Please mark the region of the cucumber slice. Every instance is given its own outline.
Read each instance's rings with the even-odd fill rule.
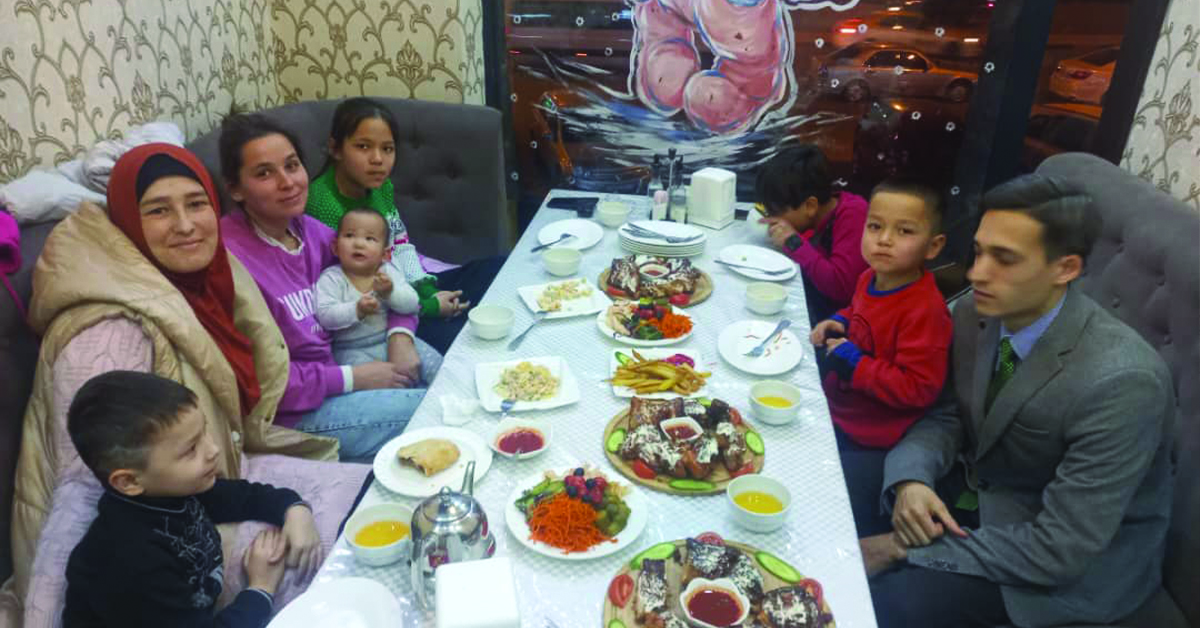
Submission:
[[[702,397],[697,399],[698,403],[707,408],[711,406],[712,399],[707,397]]]
[[[606,441],[605,446],[606,450],[611,453],[616,453],[619,449],[626,437],[626,429],[617,429],[612,432]]]
[[[766,552],[760,551],[755,554],[755,558],[763,568],[782,580],[791,584],[798,582],[803,579],[803,575],[785,562]]]
[[[676,548],[674,542],[663,542],[650,547],[637,555],[633,558],[630,564],[632,569],[640,570],[642,565],[642,561],[646,559],[660,560],[668,558],[674,553]]]
[[[745,435],[745,441],[748,448],[756,455],[761,455],[764,453],[765,449],[764,443],[760,435],[752,431],[748,431]]]
[[[715,485],[709,482],[703,480],[685,479],[675,479],[669,482],[670,487],[685,491],[705,491],[714,489]]]
[[[612,619],[608,624],[606,628],[626,628],[624,623],[618,619]]]

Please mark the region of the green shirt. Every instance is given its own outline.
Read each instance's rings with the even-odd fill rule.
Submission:
[[[378,188],[369,190],[365,198],[355,199],[343,195],[336,184],[335,169],[331,167],[310,182],[306,211],[310,215],[336,231],[343,215],[352,208],[367,207],[380,213],[388,223],[393,245],[407,242],[407,233],[394,202],[394,186],[389,178]],[[437,316],[440,308],[438,301],[433,295],[438,291],[435,279],[430,275],[414,284],[420,298],[420,316]]]

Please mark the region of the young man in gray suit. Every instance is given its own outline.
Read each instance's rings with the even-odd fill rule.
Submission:
[[[883,505],[892,508],[893,532],[860,541],[880,626],[1050,626],[1073,622],[1111,623],[1136,610],[1160,585],[1165,537],[1170,516],[1172,482],[1168,455],[1174,403],[1171,375],[1159,355],[1135,332],[1070,285],[1079,274],[1101,227],[1089,198],[1062,180],[1030,174],[1001,185],[984,195],[982,220],[975,236],[975,262],[967,275],[974,288],[974,301],[955,308],[951,371],[940,405],[911,427],[885,461]]]

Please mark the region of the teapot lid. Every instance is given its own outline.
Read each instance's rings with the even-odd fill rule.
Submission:
[[[459,520],[474,511],[474,498],[469,495],[452,491],[449,487],[443,487],[438,493],[425,500],[419,507],[419,511],[424,518],[430,521],[438,523],[447,523]]]

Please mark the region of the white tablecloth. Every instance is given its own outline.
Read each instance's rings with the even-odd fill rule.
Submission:
[[[527,415],[553,423],[553,440],[550,450],[535,459],[516,462],[497,456],[486,476],[475,483],[475,494],[484,506],[498,544],[497,553],[513,559],[523,627],[546,628],[550,619],[559,628],[596,628],[601,626],[601,607],[610,578],[636,553],[660,541],[678,539],[708,531],[770,551],[821,583],[839,628],[872,628],[875,621],[827,407],[809,344],[800,366],[781,376],[806,391],[799,421],[779,428],[755,423],[766,443],[765,474],[783,480],[793,492],[793,505],[786,527],[769,535],[747,532],[733,523],[726,496],[673,496],[644,489],[652,507],[648,525],[635,544],[611,556],[590,561],[561,561],[530,552],[513,539],[504,522],[506,499],[517,483],[545,469],[560,469],[588,462],[615,474],[603,453],[602,429],[629,401],[615,397],[607,383],[610,350],[622,346],[598,332],[594,315],[540,322],[514,352],[506,349],[508,339],[487,342],[472,335],[468,324],[449,351],[439,374],[407,429],[442,425],[442,396],[475,397],[474,364],[556,354],[566,359],[580,383],[581,401],[571,406]],[[716,288],[708,300],[687,310],[697,323],[692,337],[678,346],[702,352],[704,370],[712,370],[709,395],[732,402],[751,422],[747,388],[759,378],[739,372],[721,359],[716,349],[719,332],[736,320],[792,318],[797,335],[803,340],[809,327],[800,277],[784,283],[790,295],[782,315],[761,318],[744,307],[745,285],[752,281],[711,261],[724,246],[737,243],[767,244],[764,226],[756,224],[753,211],[749,221],[737,221],[720,231],[709,230],[705,252],[691,261],[712,276]],[[517,287],[559,280],[543,270],[539,254],[530,253],[540,228],[554,221],[575,217],[574,212],[547,208],[544,203],[482,302],[510,307],[516,312],[515,335],[533,318],[518,296]],[[403,626],[432,625],[432,615],[421,616],[413,596],[406,563],[378,568],[356,565],[343,536],[319,572],[316,583],[347,576],[372,577],[390,588],[404,607]],[[615,256],[623,255],[615,229],[605,228],[602,242],[584,252],[579,275],[594,282]],[[375,481],[361,505],[392,501],[414,505],[419,501],[394,494]],[[495,420],[478,420],[464,426],[487,438],[495,427]],[[649,207],[641,198],[627,197],[636,206],[631,218],[646,219]],[[552,195],[582,195],[556,190]]]

